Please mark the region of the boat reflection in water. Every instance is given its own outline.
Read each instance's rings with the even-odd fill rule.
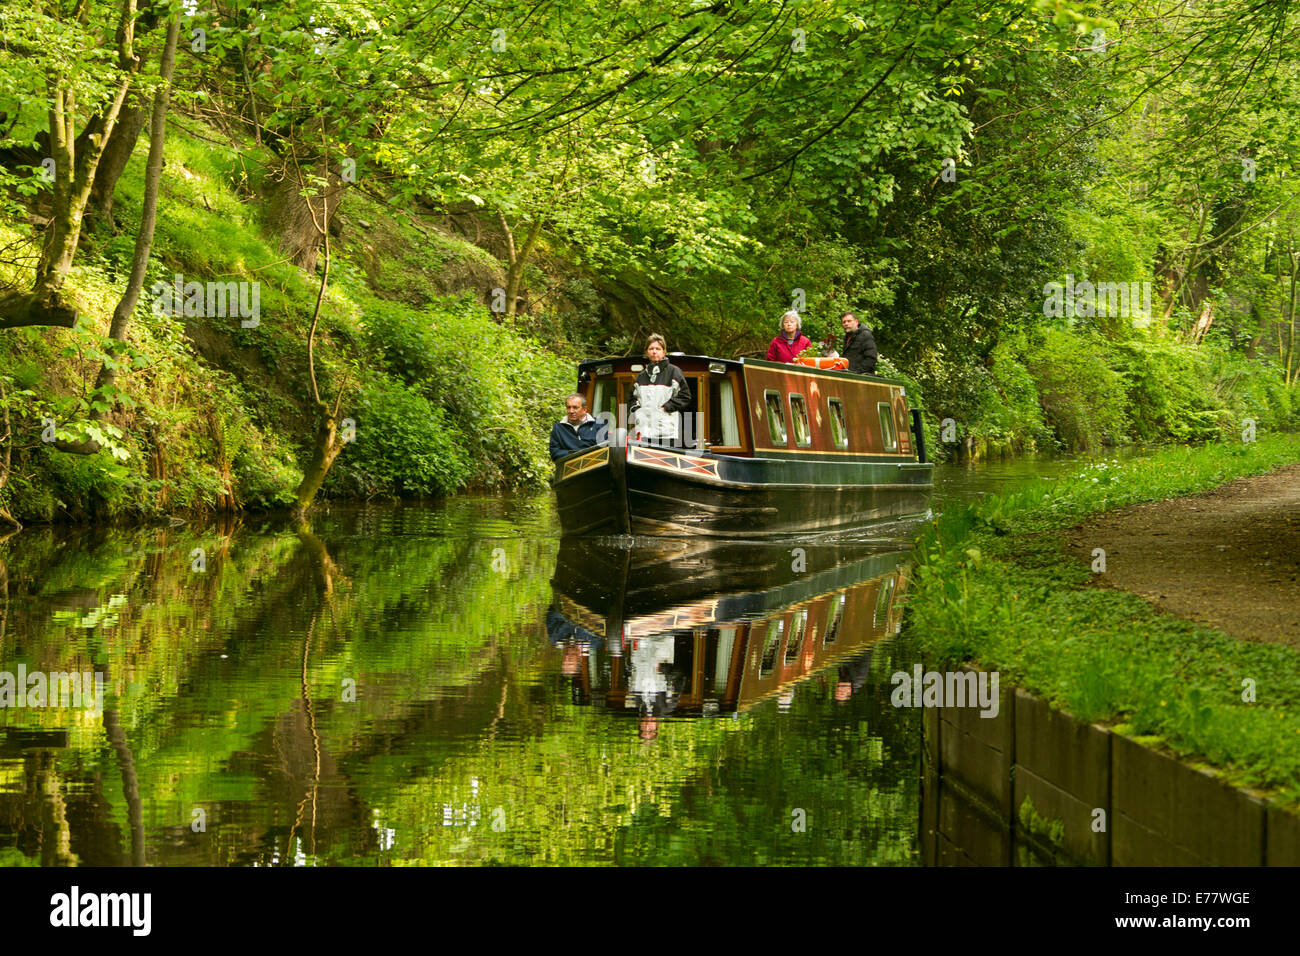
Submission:
[[[788,706],[798,682],[838,666],[835,698],[845,701],[867,681],[872,643],[898,632],[909,552],[873,550],[863,545],[780,548],[735,543],[692,550],[685,543],[677,553],[628,547],[569,539],[562,544],[553,584],[555,597],[546,619],[549,640],[563,651],[562,672],[573,681],[575,700],[638,715],[642,739],[657,737],[660,718],[739,714],[771,696]]]

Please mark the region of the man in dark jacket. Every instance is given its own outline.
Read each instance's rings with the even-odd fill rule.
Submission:
[[[861,326],[853,313],[847,312],[840,317],[845,333],[842,357],[849,360],[849,371],[866,374],[874,373],[878,354],[872,333],[868,328]]]
[[[607,439],[607,427],[587,412],[586,399],[581,393],[572,393],[566,399],[566,417],[554,425],[550,436],[549,445],[550,456],[554,460],[564,457],[576,451],[605,443]]]

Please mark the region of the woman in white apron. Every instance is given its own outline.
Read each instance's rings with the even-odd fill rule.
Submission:
[[[660,334],[653,334],[649,337],[645,353],[647,363],[634,382],[629,412],[632,436],[637,440],[666,445],[679,445],[680,427],[680,412],[690,406],[692,399],[690,388],[680,369],[667,360],[665,340]]]

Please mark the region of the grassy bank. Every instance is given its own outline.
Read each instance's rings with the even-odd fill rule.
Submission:
[[[1159,612],[1133,594],[1093,587],[1089,565],[1062,553],[1062,533],[1091,514],[1123,506],[1201,492],[1230,481],[1300,461],[1300,436],[1275,434],[1250,443],[1168,448],[1146,459],[1121,464],[1101,461],[1063,480],[1035,482],[1006,495],[948,509],[922,535],[917,548],[918,568],[908,607],[908,626],[925,655],[945,664],[969,661],[1048,699],[1079,718],[1111,724],[1117,731],[1164,745],[1181,757],[1203,761],[1236,783],[1270,791],[1283,803],[1300,806],[1300,653],[1288,646],[1248,642]],[[1243,701],[1244,680],[1254,680],[1256,702]]]
[[[222,145],[221,138],[199,126],[200,137],[176,128],[168,137],[155,241],[144,294],[132,320],[129,347],[110,353],[119,364],[119,392],[103,423],[92,422],[95,378],[110,349],[109,319],[127,281],[144,191],[145,142],[139,145],[119,184],[114,209],[120,227],[103,221],[86,230],[67,290],[82,312],[76,329],[19,328],[0,334],[0,430],[11,442],[0,441],[0,505],[25,524],[159,516],[217,509],[273,509],[291,504],[315,435],[306,341],[321,280],[287,262],[263,219],[256,173],[273,159],[250,144]],[[356,422],[356,436],[326,479],[323,499],[412,498],[538,484],[550,473],[545,438],[573,381],[578,350],[540,340],[539,320],[507,320],[482,304],[485,293],[504,281],[501,266],[482,249],[436,228],[432,215],[399,214],[361,192],[336,219],[329,285],[315,342],[316,376],[329,398],[341,393],[340,415]],[[250,329],[236,316],[171,315],[155,307],[154,283],[171,283],[178,274],[187,281],[245,281],[260,288],[260,321]],[[30,287],[38,237],[20,222],[0,220],[0,245],[24,255],[0,259],[0,289]],[[96,455],[69,454],[53,447],[51,422],[61,438],[78,442],[99,427],[106,446]]]

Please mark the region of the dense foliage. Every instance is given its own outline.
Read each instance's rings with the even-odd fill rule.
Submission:
[[[298,504],[315,475],[325,496],[422,495],[536,482],[548,473],[543,443],[579,356],[636,350],[650,330],[667,333],[671,349],[761,355],[783,310],[795,305],[815,342],[836,343],[839,312],[852,308],[873,330],[888,367],[912,381],[941,455],[1205,438],[1241,430],[1294,428],[1297,418],[1296,70],[1300,17],[1289,4],[1136,0],[1094,6],[1060,0],[890,0],[864,8],[840,0],[512,5],[499,0],[337,3],[226,0],[194,10],[162,0],[0,5],[0,427],[5,441],[0,507],[25,520],[119,512]],[[261,322],[229,314],[159,315],[154,282],[258,282]],[[167,121],[160,175],[146,164],[151,116]],[[168,23],[180,23],[174,81],[167,83]]]

